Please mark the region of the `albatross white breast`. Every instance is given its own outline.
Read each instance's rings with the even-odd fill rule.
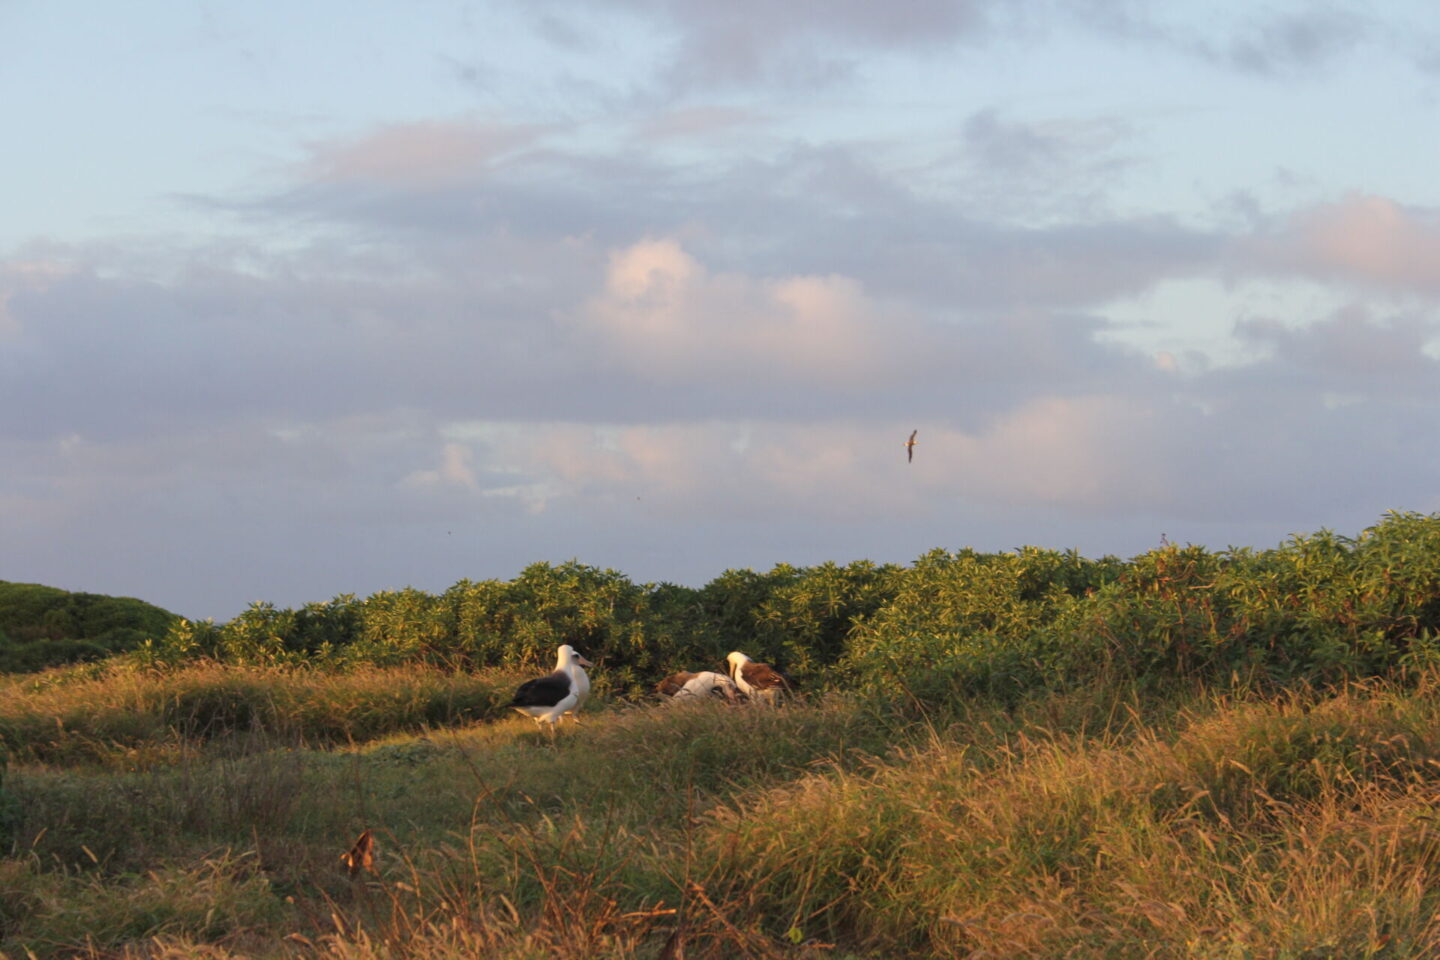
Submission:
[[[772,705],[777,704],[783,691],[790,689],[792,685],[788,679],[768,665],[756,662],[743,653],[737,651],[729,653],[727,660],[730,674],[738,688],[750,699]]]
[[[532,717],[539,723],[556,724],[562,715],[577,709],[589,693],[588,678],[581,667],[593,665],[569,645],[565,644],[558,648],[556,669],[549,675],[527,681],[518,688],[509,706]]]
[[[737,686],[731,679],[719,673],[711,671],[702,671],[697,673],[684,672],[673,674],[658,685],[657,691],[674,702],[689,700],[704,700],[713,697],[723,697],[731,702],[735,702],[737,698]]]
[[[579,721],[578,712],[590,695],[591,683],[583,666],[593,666],[593,664],[575,652],[569,667],[569,672],[573,680],[576,700],[573,706],[565,711],[565,715],[570,716],[578,725]]]

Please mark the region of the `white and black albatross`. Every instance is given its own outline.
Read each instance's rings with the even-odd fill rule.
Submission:
[[[698,675],[694,672],[677,672],[667,677],[656,686],[656,692],[662,696],[668,698],[674,697],[690,680]]]
[[[583,703],[589,692],[589,679],[582,668],[594,665],[566,643],[558,648],[556,669],[546,676],[530,680],[520,685],[508,706],[535,719],[539,723],[550,723],[552,729],[566,712],[573,713]]]
[[[573,679],[576,698],[575,703],[565,711],[564,715],[568,716],[578,724],[580,723],[578,712],[590,695],[591,684],[588,675],[582,667],[594,665],[571,649],[574,656],[570,665],[569,671]]]
[[[791,681],[767,664],[756,662],[743,653],[736,651],[727,655],[727,662],[731,677],[740,691],[753,701],[775,705],[779,700],[783,692],[793,689]]]
[[[689,700],[708,700],[714,697],[722,697],[732,703],[737,702],[737,685],[728,676],[712,671],[678,672],[664,679],[655,690],[671,702],[683,702]]]

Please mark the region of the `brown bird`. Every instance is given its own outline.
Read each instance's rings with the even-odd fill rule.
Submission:
[[[727,662],[732,679],[742,692],[753,701],[758,701],[773,705],[777,703],[783,691],[791,689],[793,685],[790,680],[768,665],[756,662],[743,653],[736,651],[727,655]]]
[[[665,942],[656,960],[685,960],[685,947],[686,937],[683,926],[678,926]]]
[[[912,431],[911,435],[904,445],[907,450],[907,462],[913,462],[913,448],[918,442],[915,437],[918,433],[918,429]]]
[[[684,686],[697,675],[692,672],[677,672],[667,677],[657,685],[656,692],[665,697],[674,697]]]
[[[340,858],[347,868],[351,878],[355,878],[363,871],[374,871],[374,841],[372,831],[367,828],[362,832],[352,848],[347,852],[342,854]]]

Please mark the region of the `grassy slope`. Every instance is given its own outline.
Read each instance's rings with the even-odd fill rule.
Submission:
[[[24,716],[61,716],[85,748],[22,749],[5,782],[13,849],[0,866],[0,951],[61,953],[90,939],[100,953],[153,950],[155,936],[178,954],[343,956],[656,957],[679,923],[689,956],[818,957],[1422,957],[1437,951],[1437,841],[1430,811],[1440,786],[1440,706],[1426,686],[1231,701],[1192,694],[1141,703],[1113,690],[1033,699],[1010,711],[976,706],[947,728],[898,721],[837,696],[776,711],[603,705],[552,741],[522,718],[422,731],[424,710],[394,708],[462,682],[412,669],[339,675],[198,667],[173,674],[72,675],[68,682],[12,684],[0,698],[0,725]],[[97,720],[145,701],[208,703],[189,689],[263,691],[277,706],[261,723],[153,726],[125,742]],[[378,834],[376,873],[352,882],[336,859],[365,826]],[[506,689],[508,676],[473,680],[477,687]]]

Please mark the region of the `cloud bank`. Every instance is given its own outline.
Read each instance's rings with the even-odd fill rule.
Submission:
[[[37,236],[0,255],[0,577],[142,596],[191,615],[233,616],[249,599],[293,603],[410,585],[439,590],[462,577],[510,576],[534,560],[582,559],[645,579],[702,583],[729,567],[858,559],[904,562],[935,546],[1007,549],[1026,543],[1129,554],[1169,540],[1262,545],[1324,525],[1352,533],[1390,508],[1440,510],[1440,441],[1435,440],[1440,231],[1435,198],[1344,181],[1279,190],[1284,158],[1264,158],[1267,180],[1211,194],[1194,185],[1246,141],[1159,143],[1157,130],[1211,109],[1137,89],[1129,102],[1086,96],[1083,70],[1059,77],[1048,92],[948,88],[918,121],[843,98],[889,89],[962,60],[1037,49],[1082,66],[1095,50],[1138,49],[1263,98],[1343,69],[1394,37],[1399,27],[1345,6],[1291,7],[1205,26],[1143,4],[927,2],[892,8],[841,2],[820,19],[797,7],[607,0],[620,25],[597,36],[557,30],[565,5],[536,7],[544,43],[599,58],[606,43],[646,52],[631,89],[578,77],[544,89],[589,91],[557,107],[522,98],[460,110],[374,117],[293,138],[293,153],[234,189],[174,194],[203,230],[72,239]],[[1206,292],[1171,315],[1143,304],[1176,287]],[[913,429],[921,440],[911,464],[901,444]],[[476,78],[504,79],[500,57]]]

